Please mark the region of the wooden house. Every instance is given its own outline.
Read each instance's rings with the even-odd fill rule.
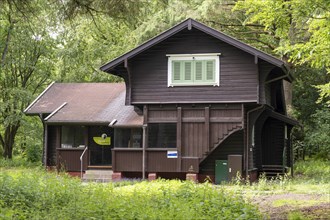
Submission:
[[[46,166],[60,166],[71,172],[88,171],[94,169],[113,170],[112,178],[137,177],[192,178],[202,180],[208,176],[217,182],[230,179],[239,173],[255,180],[262,171],[269,175],[281,173],[293,165],[290,135],[292,127],[298,123],[287,116],[283,80],[291,82],[292,78],[283,61],[211,28],[192,19],[187,19],[139,46],[102,66],[102,71],[122,77],[126,84],[85,84],[53,84],[42,93],[26,110],[26,114],[39,114],[45,125],[44,140],[44,162]],[[79,159],[88,145],[82,159],[82,167]]]

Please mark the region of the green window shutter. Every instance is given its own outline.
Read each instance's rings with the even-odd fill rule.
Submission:
[[[215,82],[216,76],[215,78],[216,60],[211,59],[207,60],[196,59],[194,60],[172,60],[172,74],[171,79],[173,84],[184,85],[213,85]]]
[[[192,62],[190,61],[185,61],[184,64],[184,81],[191,81],[192,79]]]
[[[206,80],[209,81],[214,81],[215,77],[215,61],[213,60],[210,60],[206,61]]]
[[[173,61],[172,64],[172,77],[173,81],[180,81],[181,79],[181,63],[183,62],[177,61]]]
[[[195,80],[199,81],[203,80],[203,61],[195,61]]]

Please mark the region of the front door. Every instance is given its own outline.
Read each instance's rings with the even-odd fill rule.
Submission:
[[[91,126],[89,129],[89,165],[92,166],[111,166],[112,164],[112,156],[111,152],[113,139],[113,130],[110,128],[106,126]]]

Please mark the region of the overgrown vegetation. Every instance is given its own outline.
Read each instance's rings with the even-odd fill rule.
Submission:
[[[227,219],[254,219],[262,217],[256,207],[244,201],[241,195],[218,188],[208,183],[202,184],[198,184],[188,181],[183,182],[174,180],[159,180],[152,182],[139,182],[133,185],[121,186],[115,185],[111,183],[107,184],[82,184],[79,179],[73,178],[63,175],[58,175],[37,170],[3,170],[0,175],[0,203],[1,211],[0,218],[5,219],[93,219],[201,219],[212,219],[216,218]]]
[[[264,215],[276,219],[326,219],[330,214],[329,206],[330,204],[329,196],[330,180],[330,171],[329,162],[325,160],[310,159],[305,161],[299,161],[295,163],[295,175],[292,179],[290,175],[284,176],[279,176],[272,179],[268,179],[264,176],[261,177],[258,182],[252,183],[246,182],[239,178],[228,185],[222,186],[227,190],[237,193],[241,193],[247,199],[258,205]]]
[[[92,218],[103,219],[196,219],[200,218],[207,219],[217,218],[222,219],[259,219],[267,217],[272,217],[294,219],[307,219],[324,218],[328,215],[330,179],[330,169],[327,161],[319,160],[300,161],[296,163],[296,175],[293,179],[288,176],[269,180],[263,177],[256,183],[247,183],[239,179],[225,185],[213,185],[209,183],[196,184],[189,181],[165,180],[159,180],[152,182],[142,181],[126,181],[106,184],[94,183],[83,183],[77,178],[72,178],[65,174],[50,173],[45,171],[40,165],[14,159],[15,160],[0,160],[0,219],[84,219]],[[259,213],[258,208],[262,211],[263,215]]]

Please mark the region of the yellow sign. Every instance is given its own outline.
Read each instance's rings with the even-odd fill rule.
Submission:
[[[99,145],[110,145],[111,143],[111,138],[109,137],[93,137],[94,142]]]

